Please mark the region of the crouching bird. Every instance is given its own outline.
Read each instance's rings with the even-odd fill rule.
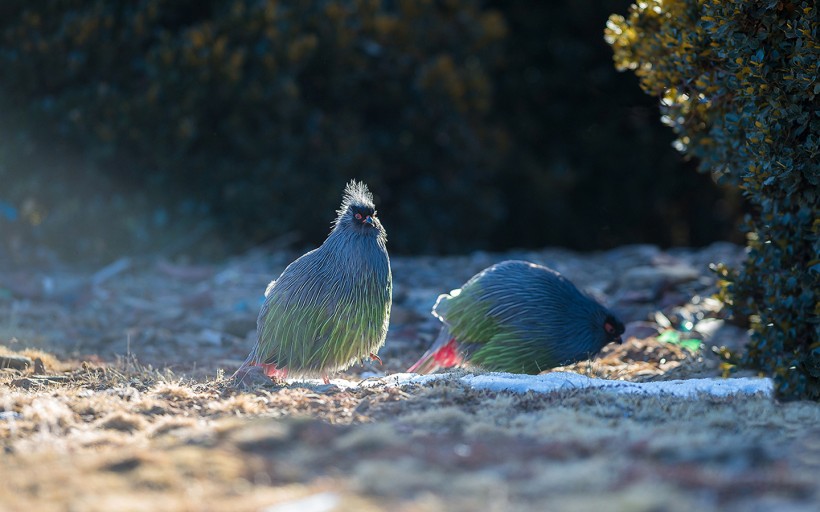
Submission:
[[[279,277],[268,285],[257,322],[257,342],[250,355],[233,377],[241,379],[251,366],[261,366],[269,377],[322,377],[327,384],[329,374],[344,370],[366,357],[380,360],[376,354],[385,341],[391,308],[392,276],[386,245],[386,233],[377,217],[372,196],[365,184],[351,180],[345,188],[343,200],[330,234],[321,246],[305,254],[288,265]]]
[[[590,358],[608,343],[620,340],[625,327],[610,311],[577,289],[574,284],[557,272],[546,267],[525,261],[505,261],[487,268],[473,277],[459,289],[440,295],[432,313],[444,323],[440,335],[428,351],[407,372],[429,373],[441,368],[468,365],[501,372],[536,374],[544,370]]]

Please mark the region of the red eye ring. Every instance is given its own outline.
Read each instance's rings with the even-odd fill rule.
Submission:
[[[605,331],[609,334],[614,334],[615,330],[614,326],[609,322],[605,322],[604,327]]]
[[[362,215],[359,213],[355,213],[354,217],[358,220],[361,220],[362,219]]]

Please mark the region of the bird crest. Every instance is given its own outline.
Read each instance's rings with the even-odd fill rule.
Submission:
[[[375,209],[373,197],[367,186],[362,182],[351,180],[346,186],[344,192],[343,200],[340,207],[337,211],[337,217],[333,225],[337,225],[340,223],[351,206],[357,206],[366,207],[371,209]]]

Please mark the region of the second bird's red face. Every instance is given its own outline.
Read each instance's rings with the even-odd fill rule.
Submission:
[[[611,341],[614,341],[620,344],[624,343],[621,337],[625,330],[624,325],[617,319],[612,316],[608,316],[605,320],[604,325],[604,329],[607,335],[611,337]]]

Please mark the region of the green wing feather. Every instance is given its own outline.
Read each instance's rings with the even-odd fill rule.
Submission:
[[[554,272],[526,262],[509,261],[486,269],[469,280],[461,289],[440,297],[434,309],[434,314],[442,320],[458,343],[467,363],[493,371],[499,371],[534,374],[579,358],[601,348],[592,343],[587,333],[591,321],[602,314],[603,308],[585,297],[568,281]]]
[[[255,363],[269,363],[288,370],[291,375],[312,375],[343,370],[372,353],[376,353],[383,344],[386,336],[391,306],[392,280],[388,262],[386,276],[379,276],[378,272],[356,269],[340,273],[337,266],[332,273],[326,267],[339,264],[325,260],[314,250],[293,263],[268,290],[266,300],[259,318],[258,341],[254,357]]]
[[[474,284],[470,286],[465,286],[457,296],[442,296],[436,310],[445,320],[451,334],[458,342],[470,364],[492,371],[537,374],[544,370],[559,365],[547,346],[521,333],[518,327],[490,314],[491,303],[482,297],[480,286]]]

